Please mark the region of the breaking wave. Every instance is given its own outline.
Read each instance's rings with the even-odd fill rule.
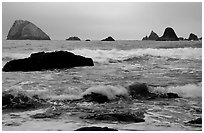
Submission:
[[[202,59],[202,48],[181,48],[163,49],[158,49],[149,48],[145,49],[140,49],[122,50],[113,49],[111,50],[99,50],[81,49],[76,49],[71,51],[77,54],[84,56],[94,58],[92,59],[96,62],[108,63],[110,59],[111,60],[121,61],[126,60],[133,58],[138,58],[143,56],[147,56],[147,55],[151,56],[171,58],[180,59]]]

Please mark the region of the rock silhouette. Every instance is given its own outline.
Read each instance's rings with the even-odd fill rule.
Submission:
[[[85,41],[92,41],[90,39],[86,39]]]
[[[116,129],[105,127],[99,127],[93,126],[91,127],[82,127],[78,129],[74,130],[77,131],[119,131]]]
[[[163,36],[158,38],[157,41],[178,41],[179,40],[175,32],[171,27],[167,27],[164,32]]]
[[[73,53],[65,51],[56,51],[54,52],[46,52],[48,53],[43,52],[33,53],[30,57],[22,59],[13,60],[9,62],[7,62],[3,68],[3,71],[7,72],[12,71],[39,71],[46,70],[61,69],[65,69],[74,67],[85,66],[93,66],[94,64],[92,59],[90,58],[86,58],[82,56],[73,54]]]
[[[9,32],[7,36],[7,40],[50,40],[50,37],[39,28],[37,26],[30,22],[26,20],[25,21],[23,20],[16,20],[9,31]]]
[[[152,30],[150,34],[148,38],[147,36],[142,39],[143,40],[156,40],[160,37],[153,31]]]
[[[196,35],[192,33],[190,33],[188,40],[199,40],[197,36],[198,35]]]
[[[116,41],[110,36],[106,38],[101,40],[102,41]]]
[[[75,37],[70,37],[67,39],[65,40],[72,41],[80,41],[82,40],[78,37],[74,36]]]

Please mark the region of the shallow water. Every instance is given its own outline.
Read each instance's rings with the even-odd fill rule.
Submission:
[[[185,125],[185,122],[202,116],[202,43],[199,41],[161,42],[147,41],[121,41],[109,42],[93,41],[89,42],[59,41],[13,41],[3,40],[2,51],[2,55],[3,65],[7,62],[13,59],[18,59],[27,57],[34,52],[45,51],[66,50],[81,55],[92,58],[94,61],[95,66],[91,67],[79,67],[63,70],[28,72],[2,72],[2,90],[15,89],[24,90],[31,94],[37,94],[43,98],[47,98],[56,103],[59,108],[66,111],[63,115],[56,119],[41,119],[37,120],[30,117],[31,113],[37,113],[33,110],[27,111],[3,111],[2,122],[3,130],[74,130],[83,126],[91,126],[95,125],[112,127],[121,130],[201,130],[202,126],[193,126]],[[135,82],[146,83],[150,86],[151,91],[159,93],[170,92],[176,93],[183,98],[174,99],[140,100],[127,101],[124,99],[102,104],[82,102],[84,103],[76,102],[72,103],[60,102],[61,101],[80,98],[83,93],[91,87],[104,86],[112,85],[117,89],[121,87],[125,88]],[[133,112],[138,109],[145,111],[145,122],[137,123],[114,123],[110,122],[85,120],[79,119],[80,115],[85,115],[90,111],[95,111],[98,109],[106,111],[108,110],[129,111]],[[43,112],[46,108],[35,110]]]

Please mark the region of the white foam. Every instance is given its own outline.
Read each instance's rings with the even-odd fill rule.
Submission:
[[[158,49],[149,48],[145,49],[140,49],[122,50],[113,49],[111,50],[102,50],[96,49],[98,50],[84,49],[77,49],[70,51],[76,54],[81,55],[87,57],[93,58],[94,61],[101,62],[107,62],[111,59],[116,60],[122,60],[131,58],[135,57],[146,56],[144,55],[158,56],[171,58],[184,59],[202,59],[202,48],[180,48],[162,49]]]
[[[116,86],[106,85],[107,86],[103,85],[98,85],[100,86],[95,86],[88,88],[84,93],[83,91],[82,96],[89,94],[93,93],[92,92],[104,95],[108,97],[108,99],[111,99],[109,100],[116,98],[116,96],[128,96],[128,92],[126,88],[125,90],[125,88],[120,86]]]
[[[182,86],[174,86],[164,87],[160,87],[152,88],[151,92],[152,90],[152,92],[161,93],[170,93],[168,92],[177,93],[179,96],[184,97],[194,97],[192,98],[198,97],[202,97],[202,83],[197,83],[199,84],[189,84]]]

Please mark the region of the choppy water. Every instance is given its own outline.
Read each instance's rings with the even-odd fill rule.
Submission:
[[[107,95],[111,98],[120,93],[126,95],[124,88],[136,82],[146,83],[151,86],[151,91],[159,93],[166,92],[174,92],[183,98],[168,100],[146,101],[135,100],[129,103],[118,101],[114,101],[118,104],[112,103],[99,104],[87,103],[74,104],[75,107],[85,107],[90,109],[101,108],[103,111],[109,108],[114,109],[121,107],[129,109],[133,111],[138,108],[146,110],[145,117],[146,121],[143,123],[135,123],[129,124],[119,123],[115,124],[111,123],[98,122],[95,124],[113,127],[120,130],[201,130],[203,127],[197,127],[185,126],[184,122],[201,116],[203,114],[195,111],[202,108],[202,43],[199,41],[162,42],[146,41],[123,41],[107,42],[95,41],[87,42],[83,41],[79,42],[61,41],[13,41],[3,40],[2,51],[2,61],[3,66],[7,62],[13,59],[18,59],[27,57],[34,52],[45,51],[66,50],[82,56],[93,58],[95,66],[91,67],[80,67],[64,70],[29,72],[2,72],[2,90],[15,89],[21,89],[25,90],[29,93],[34,93],[53,100],[76,99],[80,97],[89,90],[97,91]],[[94,125],[93,123],[80,120],[73,116],[70,127],[66,128],[62,126],[54,128],[52,125],[57,120],[50,120],[42,130],[73,130],[83,125]],[[17,126],[11,127],[3,125],[3,130],[41,130],[38,128],[27,128],[26,124],[36,124],[36,121],[26,117],[22,123],[21,121],[21,126]],[[10,119],[10,115],[4,111],[3,116],[3,123],[6,123]],[[68,114],[59,120],[62,125],[66,126],[66,117],[70,117]],[[104,87],[112,86],[115,91],[107,92]],[[44,120],[39,121],[45,124]]]

